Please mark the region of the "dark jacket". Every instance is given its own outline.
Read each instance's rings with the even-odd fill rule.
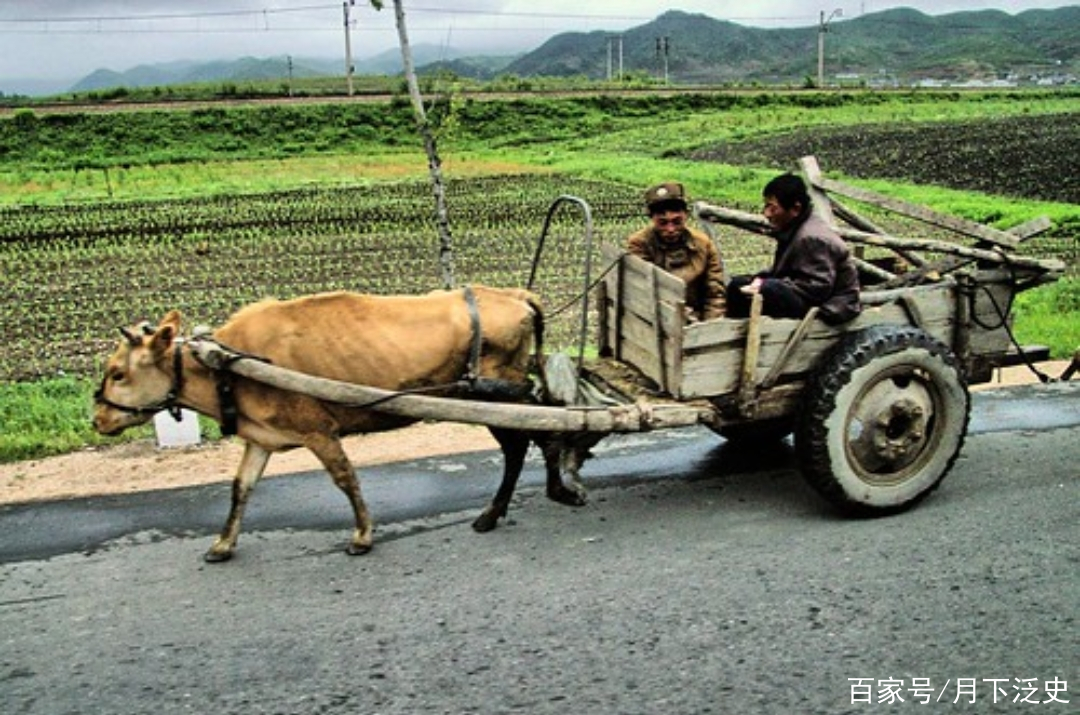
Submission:
[[[767,279],[784,281],[809,307],[819,305],[819,317],[831,324],[846,322],[861,313],[858,273],[847,246],[837,233],[819,216],[808,211],[787,229],[775,235],[777,245],[772,268],[761,275]]]
[[[631,235],[626,242],[628,252],[654,264],[683,280],[686,285],[686,305],[693,311],[695,319],[704,320],[722,317],[725,311],[725,296],[723,270],[719,252],[712,240],[703,232],[689,228],[684,229],[682,240],[669,244],[659,239],[653,228],[649,226]]]

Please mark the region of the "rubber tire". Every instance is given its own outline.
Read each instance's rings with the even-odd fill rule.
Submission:
[[[950,349],[918,328],[883,324],[844,336],[810,378],[796,430],[796,452],[805,479],[823,497],[849,515],[872,516],[894,513],[911,507],[937,488],[954,463],[962,447],[970,415],[970,398],[961,368]],[[895,433],[916,443],[901,463],[892,464],[875,439],[891,440]],[[911,412],[911,405],[922,402],[929,410]],[[881,421],[867,419],[860,411],[874,413]],[[889,404],[888,409],[877,410],[879,405]]]

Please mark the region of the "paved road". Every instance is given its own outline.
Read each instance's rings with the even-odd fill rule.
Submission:
[[[507,524],[491,535],[475,535],[467,526],[491,484],[462,511],[389,520],[385,504],[374,504],[383,526],[371,556],[351,559],[340,552],[347,535],[340,499],[324,481],[325,502],[310,491],[260,491],[263,529],[246,533],[233,562],[209,567],[198,559],[208,542],[200,525],[195,539],[133,519],[125,536],[80,552],[39,558],[21,551],[0,564],[0,711],[7,713],[614,713],[1077,712],[1080,697],[1078,598],[1080,591],[1080,391],[1071,385],[980,395],[966,449],[942,488],[914,511],[888,519],[848,520],[836,518],[802,482],[787,450],[741,461],[712,436],[672,433],[667,442],[614,446],[586,469],[596,487],[590,505],[577,511],[546,502],[535,488],[527,489]],[[196,517],[209,497],[221,517],[225,495],[183,490],[177,503],[158,495],[157,507]],[[5,544],[33,533],[36,521],[24,511],[0,511],[0,538]],[[84,518],[116,521],[115,506],[90,500],[60,513],[72,526]],[[456,484],[455,461],[428,465]],[[300,514],[325,512],[333,524],[299,521]],[[273,526],[275,511],[292,521],[291,530]]]

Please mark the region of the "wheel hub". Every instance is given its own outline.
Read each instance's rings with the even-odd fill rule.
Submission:
[[[927,388],[919,382],[911,380],[899,381],[887,379],[872,387],[856,407],[849,426],[850,450],[861,469],[872,475],[891,478],[914,462],[923,453],[928,441],[928,425],[933,416],[933,399]]]

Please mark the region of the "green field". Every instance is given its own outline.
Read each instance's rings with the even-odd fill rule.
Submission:
[[[393,99],[382,103],[316,103],[284,107],[224,105],[219,108],[56,112],[36,107],[0,114],[0,272],[4,275],[0,317],[0,461],[33,457],[95,443],[84,418],[96,370],[121,326],[180,307],[192,324],[218,324],[237,307],[259,298],[344,288],[381,293],[414,293],[440,287],[432,198],[408,105]],[[524,284],[547,207],[560,194],[580,195],[593,209],[593,241],[617,242],[642,222],[638,194],[648,183],[673,178],[685,180],[694,198],[755,211],[762,183],[811,150],[830,174],[917,203],[1003,228],[1046,214],[1058,227],[1025,250],[1065,259],[1076,273],[1080,212],[1074,167],[1080,164],[1080,93],[760,93],[663,96],[481,99],[445,95],[433,107],[448,184],[457,283]],[[579,318],[572,303],[582,284],[584,223],[571,206],[558,212],[536,286],[551,310],[553,342],[572,341]],[[1061,357],[1080,344],[1075,278],[1021,297],[1016,330],[1023,341],[1050,344]],[[768,242],[734,239],[724,246],[730,271],[750,270],[768,260]],[[996,192],[970,185],[972,156],[990,157],[977,173]],[[995,168],[1004,178],[1023,170],[1023,182],[986,179]],[[919,137],[937,141],[933,154],[920,154]],[[1002,133],[1026,139],[1009,143],[1013,155],[1003,153]],[[956,154],[954,177],[943,171],[949,150]],[[888,151],[896,161],[860,162]],[[939,142],[948,129],[952,148]]]

